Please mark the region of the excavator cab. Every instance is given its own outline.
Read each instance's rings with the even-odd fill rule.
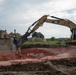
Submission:
[[[74,29],[71,29],[72,34],[71,37],[71,44],[76,45],[76,28],[72,28]]]
[[[76,39],[76,28],[73,28],[72,30],[71,28],[72,36],[71,38],[74,40]]]

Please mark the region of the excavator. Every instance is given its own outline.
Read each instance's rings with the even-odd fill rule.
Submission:
[[[76,63],[75,58],[76,60],[76,46],[67,46],[69,47],[50,48],[30,48],[15,50],[3,50],[1,51],[0,49],[0,69],[1,73],[0,73],[1,75],[6,74],[8,75],[9,71],[11,75],[13,72],[15,75],[14,71],[17,73],[15,74],[20,74],[24,74],[24,73],[28,75],[32,73],[32,72],[34,73],[36,70],[36,73],[35,74],[39,74],[41,74],[43,70],[44,71],[46,72],[44,73],[43,71],[43,74],[50,74],[52,74],[47,71],[51,70],[49,71],[52,72],[53,71],[52,75],[53,74],[55,70],[56,73],[54,75],[57,73],[59,74],[70,75],[75,71],[75,73],[73,73],[73,75],[76,74],[76,70],[74,70],[76,67],[73,66],[75,65],[71,66],[71,65]],[[43,16],[32,24],[28,29],[26,33],[21,37],[21,39],[22,45],[26,40],[27,42],[27,37],[32,33],[35,31],[46,22],[47,23],[51,23],[60,25],[69,27],[72,33],[71,38],[71,43],[74,44],[72,43],[76,44],[76,24],[75,24],[71,21],[70,20],[62,19],[57,17],[51,16],[53,19],[48,19],[49,15],[45,15]],[[31,70],[31,73],[28,73],[30,72]],[[65,60],[66,59],[68,60]],[[71,62],[72,61],[74,62]],[[59,62],[61,63],[58,63]],[[43,66],[45,67],[42,67]],[[50,68],[47,68],[48,67]]]
[[[75,45],[76,43],[76,24],[71,21],[67,19],[63,19],[53,16],[45,15],[44,14],[41,18],[36,21],[29,27],[28,28],[28,29],[25,34],[21,37],[22,39],[21,38],[23,44],[27,39],[28,36],[35,31],[46,22],[47,23],[51,23],[55,24],[69,27],[72,34],[71,35],[71,41],[68,43],[66,44],[70,44]],[[54,18],[52,19],[48,19],[48,17]]]

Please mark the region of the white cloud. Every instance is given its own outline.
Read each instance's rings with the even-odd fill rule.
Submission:
[[[15,26],[19,28],[20,26],[20,30],[19,33],[20,31],[22,35],[23,33],[23,28],[25,33],[26,29],[27,30],[30,25],[42,16],[47,14],[52,16],[52,15],[57,17],[69,19],[73,21],[75,24],[76,22],[76,0],[52,0],[46,1],[48,0],[37,1],[39,0],[34,1],[32,0],[32,2],[28,0],[29,1],[23,0],[10,0],[12,1],[8,0],[6,2],[8,1],[8,3],[5,3],[5,0],[0,0],[0,7],[1,5],[0,9],[3,10],[1,9],[5,8],[1,14],[0,12],[0,19],[2,20],[1,23],[7,25],[11,26]],[[53,26],[48,27],[50,26],[47,26],[48,24],[46,23],[46,27],[45,25],[41,28],[37,29],[39,30],[36,30],[42,32],[45,36],[46,37],[52,37],[47,33],[49,33],[57,37],[59,36],[62,37],[60,36],[65,36],[65,38],[67,34],[68,38],[70,36],[70,32],[69,32],[68,28],[64,27],[60,27],[60,25],[58,29],[55,24],[54,28]],[[65,31],[62,35],[62,33],[65,29]],[[45,33],[45,27],[46,29],[47,30]],[[22,25],[22,30],[21,28]],[[8,26],[7,29],[8,31]],[[62,32],[60,31],[63,30]],[[50,30],[51,28],[51,32]]]
[[[0,5],[3,5],[4,0],[0,0]]]
[[[44,25],[37,30],[35,31],[43,33],[43,35],[47,38],[51,38],[52,36],[57,38],[60,37],[70,37],[71,33],[69,28],[67,27],[54,24],[48,23],[50,24],[45,23]]]
[[[1,12],[4,8],[5,1],[4,0],[0,0],[0,10]]]

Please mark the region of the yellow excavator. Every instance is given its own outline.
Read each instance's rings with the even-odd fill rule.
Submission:
[[[22,43],[25,42],[28,36],[35,31],[41,26],[44,25],[42,24],[46,22],[47,23],[51,23],[60,25],[69,27],[72,33],[71,38],[71,42],[70,40],[69,44],[76,44],[76,24],[71,21],[67,19],[62,19],[57,17],[51,16],[50,17],[54,19],[50,19],[46,18],[50,16],[49,15],[45,15],[43,16],[32,24],[28,29],[26,33],[21,37],[22,39]]]

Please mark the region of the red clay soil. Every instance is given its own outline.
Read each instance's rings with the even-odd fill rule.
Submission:
[[[51,48],[30,48],[18,50],[14,50],[10,51],[11,50],[3,51],[0,50],[0,66],[7,66],[19,64],[23,64],[34,63],[43,62],[49,60],[66,59],[64,58],[76,58],[76,46],[71,46],[67,47],[63,47]]]

